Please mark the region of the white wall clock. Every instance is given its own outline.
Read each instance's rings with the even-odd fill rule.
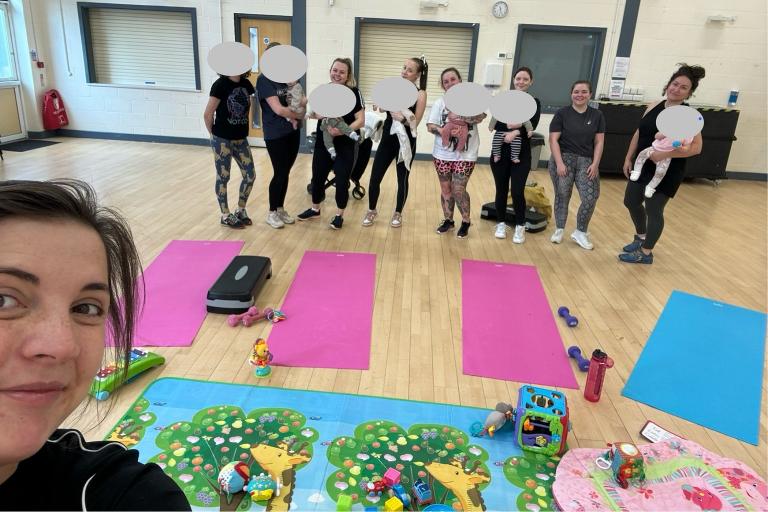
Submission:
[[[506,1],[500,0],[495,2],[492,8],[492,14],[497,18],[504,18],[508,13],[508,5]]]

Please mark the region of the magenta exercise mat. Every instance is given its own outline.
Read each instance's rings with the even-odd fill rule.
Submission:
[[[368,369],[369,363],[376,265],[375,254],[362,253],[305,251],[281,308],[288,320],[275,324],[269,337],[270,351],[274,353],[274,364],[283,366],[349,369]]]
[[[145,302],[134,337],[134,346],[188,346],[192,343],[206,315],[206,296],[208,290],[244,245],[244,241],[200,241],[172,240],[144,271],[145,295]]]
[[[473,375],[527,383],[570,388],[578,388],[568,357],[557,328],[552,310],[535,267],[464,259],[462,263],[462,327],[463,373]]]

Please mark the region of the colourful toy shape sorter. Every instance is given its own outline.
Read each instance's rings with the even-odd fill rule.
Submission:
[[[515,417],[516,436],[518,443],[522,449],[547,455],[560,455],[565,451],[567,434],[569,429],[569,412],[565,395],[553,390],[527,385],[520,387]]]

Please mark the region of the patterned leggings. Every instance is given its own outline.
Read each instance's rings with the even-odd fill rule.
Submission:
[[[468,222],[470,218],[470,196],[466,189],[468,181],[471,176],[475,166],[475,162],[471,161],[449,161],[434,159],[434,163],[441,186],[441,203],[443,214],[445,219],[453,219],[454,207],[458,206],[460,212],[463,220]]]
[[[213,135],[211,145],[215,158],[216,176],[215,189],[222,215],[230,213],[227,197],[227,185],[230,178],[230,170],[233,156],[241,171],[242,179],[239,191],[238,207],[244,208],[250,195],[255,178],[254,162],[247,139],[230,140]]]
[[[562,158],[566,168],[566,176],[558,176],[554,157],[550,158],[548,167],[555,193],[555,202],[554,206],[556,223],[556,228],[561,229],[565,228],[568,212],[568,207],[575,181],[575,183],[581,202],[577,215],[577,230],[587,232],[589,222],[594,212],[597,200],[600,193],[599,173],[594,179],[589,179],[586,172],[593,159],[569,153],[563,153]]]

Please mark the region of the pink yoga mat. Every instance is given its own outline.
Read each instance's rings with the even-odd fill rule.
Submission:
[[[578,388],[567,354],[556,325],[554,316],[535,267],[464,259],[462,263],[462,299],[463,373],[471,375],[516,381],[521,383],[573,388]]]
[[[165,248],[144,271],[144,276],[146,299],[134,337],[134,346],[188,346],[192,343],[206,315],[206,298],[208,290],[242,248],[244,241],[191,241],[173,240]]]
[[[306,251],[280,309],[285,313],[287,320],[274,325],[268,340],[270,349],[274,354],[274,364],[283,366],[349,369],[368,369],[369,362],[375,278],[376,255],[364,253],[345,253]]]

